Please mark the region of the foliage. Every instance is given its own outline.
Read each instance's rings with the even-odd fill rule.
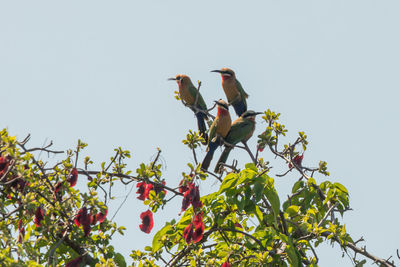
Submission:
[[[108,215],[108,203],[113,200],[112,189],[114,184],[118,182],[125,184],[136,183],[138,197],[149,209],[141,213],[142,223],[139,228],[146,233],[151,233],[153,225],[153,214],[167,205],[166,194],[182,197],[181,217],[168,222],[155,234],[151,245],[130,254],[134,266],[222,266],[285,266],[318,265],[318,257],[314,248],[323,242],[337,244],[347,253],[353,252],[352,259],[355,265],[360,266],[367,262],[356,257],[361,254],[384,266],[394,266],[393,262],[379,258],[356,246],[357,242],[352,239],[338,217],[350,209],[349,194],[345,186],[332,180],[316,182],[329,175],[326,162],[321,161],[316,168],[306,167],[301,163],[308,144],[306,133],[299,132],[298,137],[292,144],[280,144],[281,138],[286,137],[287,128],[278,121],[281,114],[266,110],[263,117],[266,127],[258,137],[255,156],[246,144],[235,148],[246,150],[253,161],[240,170],[235,163],[226,167],[225,172],[219,175],[201,169],[201,164],[197,163],[196,151],[204,140],[196,132],[190,131],[183,142],[193,153],[195,164],[187,164],[190,170],[189,174],[183,173],[183,178],[176,190],[168,186],[163,178],[159,161],[160,149],[152,162],[140,164],[133,176],[124,160],[130,157],[129,151],[118,148],[108,162],[100,163],[101,169],[97,171],[88,170],[93,163],[89,157],[84,158],[82,166],[78,166],[80,152],[88,145],[79,140],[76,149],[65,152],[67,156],[51,165],[38,159],[37,153],[61,154],[63,152],[50,150],[51,144],[40,148],[27,148],[29,137],[19,142],[4,129],[1,133],[0,150],[0,262],[6,266],[28,266],[57,265],[76,266],[88,264],[92,266],[126,266],[126,259],[109,243],[116,233],[123,234],[125,228],[116,224]],[[281,199],[275,187],[275,178],[284,176],[293,171],[298,173],[299,179],[293,183],[292,190],[286,199]],[[273,176],[270,172],[271,166],[259,156],[266,149],[286,163],[289,169],[283,174]],[[204,179],[216,179],[221,182],[215,192],[201,197],[198,186]],[[81,190],[74,187],[77,178],[86,180],[86,187]]]

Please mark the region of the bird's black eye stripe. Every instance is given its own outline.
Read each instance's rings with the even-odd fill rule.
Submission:
[[[250,112],[252,113],[248,113],[244,114],[244,117],[247,117],[245,118],[254,116],[257,114]]]
[[[233,73],[231,71],[227,70],[222,72],[223,74],[227,74],[231,76],[233,76]]]

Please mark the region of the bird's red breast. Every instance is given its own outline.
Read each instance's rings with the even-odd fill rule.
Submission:
[[[217,116],[224,116],[230,114],[228,113],[230,112],[225,109],[218,107],[217,110]]]

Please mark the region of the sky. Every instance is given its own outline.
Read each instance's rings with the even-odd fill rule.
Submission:
[[[168,185],[177,186],[183,171],[187,172],[186,162],[193,162],[190,151],[181,143],[189,129],[196,129],[196,122],[192,112],[173,98],[177,85],[166,79],[182,72],[202,82],[201,92],[209,106],[213,101],[224,97],[219,76],[209,71],[227,66],[233,69],[249,96],[248,107],[259,112],[270,109],[281,113],[281,121],[290,130],[286,142],[293,142],[298,131],[305,131],[310,143],[303,162],[305,166],[316,166],[321,159],[327,161],[332,180],[348,187],[352,210],[343,217],[347,231],[356,239],[363,236],[368,251],[386,259],[399,248],[398,211],[400,178],[398,173],[399,125],[400,50],[399,15],[400,2],[371,0],[305,1],[137,1],[0,1],[0,59],[1,125],[22,140],[30,132],[32,146],[39,146],[52,139],[57,149],[73,148],[79,138],[89,144],[86,153],[99,163],[110,158],[118,145],[133,152],[127,166],[134,171],[141,162],[148,162],[155,156],[157,146],[163,151],[164,175]],[[139,213],[147,209],[133,191],[116,217],[117,223],[128,228],[126,235],[114,239],[115,247],[126,256],[134,249],[140,249],[151,244],[152,236],[139,231]],[[321,266],[352,266],[348,257],[342,258],[340,248],[324,245],[317,248]],[[177,203],[156,214],[153,234],[164,225],[166,219],[178,218]],[[276,178],[276,186],[283,198],[298,177],[292,174],[284,178]],[[112,215],[130,189],[120,186],[116,192],[117,199],[110,207]],[[261,156],[276,166],[276,173],[284,166],[265,149]],[[242,166],[251,160],[244,151],[236,150],[230,156],[238,159]],[[201,185],[201,193],[212,192],[213,181]],[[265,127],[259,117],[256,134],[261,133]],[[254,149],[257,139],[253,137],[248,144]],[[83,188],[86,182],[81,180],[78,185]],[[327,179],[318,175],[317,182]],[[206,153],[199,151],[200,159]]]

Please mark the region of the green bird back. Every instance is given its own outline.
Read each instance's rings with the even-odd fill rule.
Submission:
[[[228,134],[225,139],[225,141],[231,144],[235,145],[240,142],[243,141],[247,141],[252,135],[255,129],[255,122],[251,120],[244,118],[240,117],[234,121]]]
[[[203,110],[207,110],[207,107],[205,102],[202,96],[199,91],[197,106],[197,107]],[[194,97],[192,98],[196,99],[197,92],[197,88],[192,84],[188,87],[189,93]]]
[[[236,78],[236,87],[239,92],[241,96],[242,101],[245,103],[246,103],[246,99],[247,99],[249,95],[245,92],[239,81]],[[247,109],[247,103],[246,105],[246,111]]]

